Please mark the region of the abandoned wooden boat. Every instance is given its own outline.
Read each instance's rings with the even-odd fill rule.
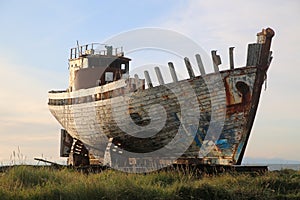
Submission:
[[[61,156],[69,157],[68,164],[76,166],[80,165],[101,164],[121,168],[166,165],[175,163],[182,164],[237,165],[241,164],[245,151],[258,106],[261,90],[272,58],[270,48],[274,33],[272,29],[268,28],[257,34],[257,43],[249,44],[246,67],[234,68],[233,63],[232,48],[230,48],[230,70],[219,71],[218,65],[220,61],[216,52],[212,50],[212,57],[214,65],[214,73],[206,74],[200,57],[197,53],[196,58],[201,75],[195,76],[188,58],[184,59],[190,78],[183,80],[178,80],[173,64],[168,62],[173,82],[165,84],[159,68],[155,68],[160,85],[154,87],[148,72],[145,70],[145,79],[140,79],[137,75],[132,78],[128,76],[130,59],[124,56],[122,49],[113,49],[110,45],[104,51],[96,51],[95,44],[79,46],[71,49],[69,64],[69,89],[62,91],[49,91],[49,108],[52,114],[62,126]]]

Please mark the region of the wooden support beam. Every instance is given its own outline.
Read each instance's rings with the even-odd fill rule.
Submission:
[[[169,67],[170,71],[173,81],[174,82],[178,82],[178,80],[174,66],[172,62],[168,62]]]
[[[194,78],[195,76],[195,75],[190,62],[188,58],[186,57],[185,56],[184,60],[187,70],[189,74],[190,78]]]
[[[144,71],[145,78],[148,86],[150,88],[154,87],[153,86],[150,76],[148,71],[146,71],[148,70]]]
[[[163,78],[159,67],[155,67],[155,71],[160,85],[164,85],[165,84]]]
[[[200,54],[197,54],[195,55],[198,66],[200,71],[201,75],[205,75],[206,74],[202,61]]]

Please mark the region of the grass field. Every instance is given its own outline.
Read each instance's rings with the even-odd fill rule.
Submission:
[[[38,168],[27,166],[18,166],[0,173],[0,200],[13,199],[53,199],[58,200],[63,199],[78,199],[82,200],[89,199],[149,199],[153,200],[158,199],[240,199],[300,199],[300,171],[285,170],[270,172],[263,174],[247,174],[227,173],[216,175],[208,175],[196,176],[191,172],[186,174],[180,171],[164,172],[157,172],[149,174],[128,174],[121,172],[111,170],[107,170],[98,174],[86,174],[69,169]]]

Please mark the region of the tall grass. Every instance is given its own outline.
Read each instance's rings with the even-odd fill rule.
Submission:
[[[110,170],[105,171],[99,174],[85,174],[69,169],[64,169],[58,170],[51,168],[47,168],[24,166],[18,166],[10,169],[0,174],[0,199],[79,199],[83,200],[88,199],[149,199],[153,200],[158,199],[300,199],[300,171],[286,170],[271,172],[262,175],[227,173],[219,175],[211,175],[195,176],[191,173],[183,173],[179,171],[165,172],[158,172],[144,175],[142,174],[128,174],[116,171]]]

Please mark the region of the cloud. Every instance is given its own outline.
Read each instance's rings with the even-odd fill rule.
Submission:
[[[299,43],[298,34],[300,30],[300,27],[295,25],[300,16],[300,3],[296,1],[288,1],[283,4],[276,1],[249,1],[245,2],[241,1],[230,1],[189,1],[185,7],[181,11],[175,10],[174,13],[164,19],[158,21],[162,21],[161,26],[170,28],[181,32],[188,35],[201,44],[208,50],[217,48],[221,45],[232,45],[237,46],[236,50],[243,51],[243,56],[245,56],[244,52],[246,51],[243,41],[252,41],[256,39],[254,34],[262,28],[266,28],[268,26],[273,27],[278,34],[277,38],[285,38],[280,44],[294,50],[300,47],[288,47],[295,42]],[[274,45],[278,44],[274,41]]]

